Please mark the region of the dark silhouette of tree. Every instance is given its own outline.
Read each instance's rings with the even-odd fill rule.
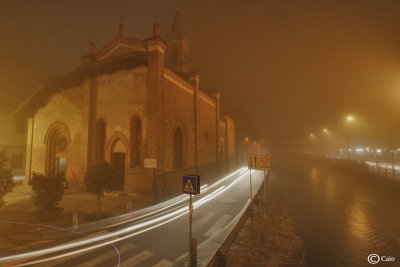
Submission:
[[[52,210],[56,209],[59,201],[61,200],[64,193],[66,182],[65,173],[60,173],[46,176],[40,173],[33,172],[32,176],[28,183],[32,188],[33,193],[32,198],[34,204],[41,210]]]
[[[10,192],[12,192],[14,185],[15,185],[13,180],[12,177],[11,169],[8,168],[8,161],[4,153],[0,151],[0,207],[2,207],[5,203],[3,199],[6,194]]]
[[[107,161],[99,161],[95,166],[89,167],[87,172],[84,178],[84,182],[87,192],[97,195],[98,205],[98,212],[101,212],[101,201],[104,196],[104,190],[111,190],[115,182],[116,176],[115,170],[113,169]]]

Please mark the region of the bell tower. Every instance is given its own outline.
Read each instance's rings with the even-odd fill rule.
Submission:
[[[189,48],[189,43],[184,33],[183,28],[182,21],[180,17],[179,10],[176,10],[173,22],[171,32],[165,37],[166,43],[167,41],[168,46],[166,50],[166,65],[174,71],[178,73],[184,73],[188,72],[189,62],[188,64]]]

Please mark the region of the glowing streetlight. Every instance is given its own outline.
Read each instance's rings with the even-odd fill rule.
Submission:
[[[323,138],[322,142],[323,150],[323,154],[326,154],[327,150],[327,140],[324,140]],[[330,136],[330,133],[327,128],[323,128],[322,131],[325,136],[328,137]]]
[[[347,146],[348,160],[350,161],[351,158],[350,157],[349,139],[348,128],[347,126],[346,128],[346,140]],[[353,122],[354,119],[353,116],[349,115],[346,117],[346,121],[349,123]]]

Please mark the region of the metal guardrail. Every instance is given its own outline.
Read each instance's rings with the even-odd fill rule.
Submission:
[[[240,231],[246,221],[248,217],[253,217],[253,207],[258,204],[258,202],[263,191],[262,189],[265,179],[261,184],[257,192],[248,206],[246,211],[242,215],[237,223],[222,244],[210,261],[207,265],[207,267],[212,267],[225,266],[224,264],[225,262],[224,255],[226,255]]]

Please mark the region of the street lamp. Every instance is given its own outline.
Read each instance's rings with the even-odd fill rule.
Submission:
[[[322,131],[325,136],[326,137],[322,140],[323,152],[324,156],[326,154],[330,154],[328,153],[327,152],[327,140],[324,139],[327,138],[329,136],[329,132],[327,128],[323,128],[323,130]]]
[[[350,159],[350,153],[349,140],[348,125],[346,127],[346,139],[347,147],[348,159],[350,162],[351,157]],[[346,117],[346,121],[349,123],[352,123],[354,119],[351,115],[349,115]]]

